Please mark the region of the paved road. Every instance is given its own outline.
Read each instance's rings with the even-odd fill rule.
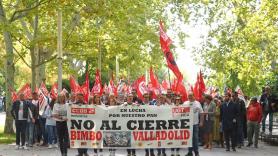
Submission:
[[[272,146],[262,143],[261,142],[258,149],[245,147],[241,149],[238,149],[237,152],[227,152],[223,149],[219,148],[215,148],[210,151],[208,150],[201,149],[200,151],[200,155],[203,156],[277,156],[278,150],[277,146]],[[0,145],[0,156],[60,156],[60,154],[59,149],[48,149],[45,147],[33,147],[32,149],[26,150],[16,150],[14,149],[14,145]],[[116,156],[126,156],[126,151],[122,150],[117,150],[116,152]],[[69,152],[68,156],[75,156],[77,152],[76,149],[70,149]],[[144,151],[141,150],[137,152],[137,156],[144,156]],[[184,149],[180,151],[181,156],[183,156],[186,154],[186,150]],[[109,155],[108,151],[104,151],[103,156],[109,156]],[[93,152],[94,151],[90,150],[89,151],[90,156],[93,156]],[[170,150],[167,150],[168,155],[170,155]]]

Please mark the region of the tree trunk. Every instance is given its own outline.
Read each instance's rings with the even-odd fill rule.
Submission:
[[[13,43],[11,33],[7,28],[8,28],[9,24],[7,21],[4,10],[3,9],[2,1],[0,1],[0,22],[4,25],[3,30],[4,41],[5,45],[6,55],[5,74],[6,74],[5,78],[6,82],[5,86],[6,98],[6,113],[7,111],[6,118],[4,132],[7,133],[13,133],[13,119],[10,112],[12,104],[11,98],[11,94],[10,89],[14,87],[14,70],[15,72],[14,66],[14,62],[13,47]]]

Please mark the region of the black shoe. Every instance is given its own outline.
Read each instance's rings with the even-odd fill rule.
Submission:
[[[258,148],[258,145],[254,145],[255,148]]]
[[[236,149],[234,148],[231,149],[235,152],[236,152]]]
[[[193,154],[191,153],[189,153],[184,156],[193,156]]]
[[[229,150],[231,149],[226,149],[227,152],[231,151]]]
[[[239,150],[241,147],[241,145],[238,145]]]
[[[248,143],[247,146],[248,147],[252,146],[254,144],[252,143]]]

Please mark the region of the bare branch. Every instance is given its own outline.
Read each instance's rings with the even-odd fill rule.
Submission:
[[[17,54],[22,60],[26,65],[26,67],[27,65],[30,69],[31,67],[24,58],[17,50],[14,46],[13,48]]]
[[[55,54],[55,55],[50,58],[50,59],[43,61],[36,65],[35,66],[36,68],[44,64],[52,61],[57,58],[57,54]]]
[[[40,1],[35,5],[32,7],[27,8],[19,10],[14,11],[14,12],[9,20],[10,23],[18,19],[22,18],[27,15],[28,11],[30,11],[37,8],[38,7],[43,4],[44,4],[50,0],[42,0]]]

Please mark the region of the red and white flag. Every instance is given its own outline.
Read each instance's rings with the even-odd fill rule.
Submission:
[[[143,96],[145,92],[146,93],[148,92],[148,88],[145,81],[145,77],[144,75],[142,76],[136,80],[135,89],[136,87],[137,94],[140,99],[143,100]]]
[[[27,99],[31,99],[32,97],[32,91],[29,83],[27,83],[19,90],[17,95],[24,94],[26,100]]]
[[[56,99],[58,95],[58,83],[54,83],[52,86],[50,93],[51,100],[52,99]]]
[[[111,78],[108,86],[108,90],[109,94],[113,93],[116,97],[118,93],[117,91],[117,88],[114,84],[113,80]]]
[[[71,93],[77,94],[81,89],[80,86],[73,76],[70,76],[70,83]]]
[[[101,79],[100,74],[98,68],[95,75],[95,82],[93,87],[91,91],[91,93],[92,95],[97,94],[101,95],[102,93]]]
[[[42,93],[46,96],[49,96],[49,91],[47,90],[46,85],[42,82],[40,86],[40,89]]]

